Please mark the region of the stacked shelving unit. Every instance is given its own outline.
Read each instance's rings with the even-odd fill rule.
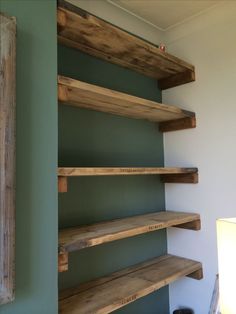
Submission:
[[[58,39],[61,44],[81,50],[87,53],[110,62],[123,66],[157,79],[159,88],[164,89],[190,82],[195,80],[195,74],[193,66],[161,50],[155,46],[124,31],[64,1],[59,1],[58,8]],[[95,280],[64,291],[60,293],[59,310],[62,314],[77,313],[109,313],[174,281],[184,276],[188,276],[197,279],[202,279],[202,266],[200,262],[180,257],[169,255],[165,255],[114,273],[106,277]],[[104,112],[136,119],[145,119],[159,124],[159,129],[162,133],[196,127],[196,121],[195,114],[177,107],[163,104],[83,82],[68,77],[58,76],[58,101],[62,104]],[[70,252],[112,241],[150,232],[169,227],[175,227],[193,230],[200,230],[200,216],[197,214],[166,211],[101,222],[90,225],[63,229],[59,231],[59,272],[68,270],[68,256]],[[160,175],[162,182],[177,183],[198,183],[198,168],[132,167],[62,167],[58,169],[58,186],[59,192],[68,192],[68,178],[78,176]]]

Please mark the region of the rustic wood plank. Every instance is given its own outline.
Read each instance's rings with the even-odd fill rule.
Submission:
[[[146,168],[140,167],[133,168],[127,167],[58,167],[58,176],[64,176],[68,177],[79,176],[102,176],[125,175],[163,175],[160,177],[165,178],[165,176],[174,176],[178,177],[178,176],[182,177],[182,175],[186,176],[196,174],[198,170],[197,168],[188,168],[166,167],[144,167]]]
[[[154,45],[125,31],[86,12],[64,1],[59,0],[58,15],[58,41],[64,45],[78,49],[84,52],[107,61],[136,71],[147,76],[161,80],[160,85],[165,88],[175,86],[186,83],[193,80],[194,76],[194,66],[166,52],[164,52]],[[189,78],[186,73],[193,73]],[[167,78],[165,82],[164,78]]]
[[[59,301],[65,299],[74,295],[85,291],[91,288],[99,286],[105,284],[110,281],[116,279],[126,275],[127,274],[143,267],[146,267],[153,264],[153,259],[140,263],[136,264],[124,269],[122,269],[106,276],[105,277],[101,277],[97,279],[92,280],[88,282],[85,282],[74,287],[60,291],[59,297]],[[165,261],[168,257],[168,255],[165,255],[158,257],[159,262],[160,261]]]
[[[83,284],[75,288],[68,289],[60,294],[59,313],[66,314],[109,313],[153,292],[185,276],[190,275],[202,269],[201,263],[181,257],[166,255],[131,267],[118,272],[114,273],[109,276]]]
[[[187,111],[174,106],[166,105],[116,91],[90,84],[69,78],[68,77],[58,76],[58,101],[66,105],[70,105],[79,107],[108,113],[138,119],[146,119],[150,121],[159,122],[195,117],[194,112]],[[188,127],[187,123],[185,127]]]
[[[191,183],[195,184],[198,183],[198,172],[196,171],[191,173],[185,174],[171,174],[161,175],[161,181],[164,183]]]
[[[68,254],[67,252],[61,253],[63,252],[59,252],[58,257],[58,272],[64,272],[68,270]]]
[[[59,251],[60,253],[73,251],[121,239],[170,227],[177,227],[194,230],[199,230],[199,225],[200,217],[198,214],[168,211],[161,211],[163,212],[149,213],[151,214],[138,215],[126,218],[113,220],[89,225],[69,228],[63,229],[59,231]]]
[[[64,193],[68,191],[68,182],[67,177],[63,177],[59,176],[58,179],[58,192],[60,193]]]
[[[194,117],[186,117],[188,118],[183,118],[175,120],[167,121],[166,121],[159,123],[159,131],[162,132],[167,132],[181,130],[192,128],[196,128],[196,118]]]
[[[14,300],[15,272],[15,191],[15,104],[15,69],[16,47],[16,21],[14,17],[9,17],[0,13],[0,304],[6,303]]]

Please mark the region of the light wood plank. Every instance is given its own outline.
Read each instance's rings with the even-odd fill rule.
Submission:
[[[127,273],[132,272],[143,267],[146,267],[153,264],[153,259],[150,260],[146,261],[145,261],[121,270],[115,272],[104,277],[101,277],[97,279],[92,280],[88,282],[85,282],[74,287],[70,288],[60,291],[59,296],[59,300],[62,300],[72,296],[89,289],[97,286],[102,285],[110,281],[111,281],[111,277],[113,280],[126,275]],[[159,257],[158,258],[159,261],[166,260],[167,256],[168,255],[164,255]]]
[[[164,183],[191,183],[195,184],[198,183],[198,168],[173,168],[168,167],[154,168],[155,167],[149,168],[143,168],[139,167],[135,168],[121,167],[78,167],[74,168],[70,167],[58,167],[59,185],[59,192],[67,192],[68,186],[67,178],[75,176],[106,176],[123,175],[121,176],[130,175],[160,175],[161,181]]]
[[[180,175],[185,174],[183,175],[193,174],[197,173],[198,169],[196,168],[188,168],[166,167],[144,167],[146,168],[140,167],[133,168],[127,167],[58,167],[58,176],[72,177],[75,176],[102,176],[125,175],[163,175],[164,178],[166,174],[167,175]]]
[[[160,80],[160,88],[167,88],[190,82],[195,80],[194,71],[194,66],[166,52],[161,51],[159,48],[151,44],[146,41],[128,33],[78,8],[64,1],[59,0],[57,20],[58,26],[58,38],[59,42],[67,46],[75,48],[94,56],[136,71],[150,77]]]
[[[142,215],[138,215],[126,218],[113,220],[90,225],[68,228],[60,230],[59,235],[59,253],[70,252],[112,241],[154,231],[165,228],[172,227],[189,228],[192,230],[199,230],[199,224],[200,218],[199,214],[188,213],[169,211],[164,211],[160,212],[152,213]]]
[[[196,272],[202,269],[201,263],[181,257],[166,255],[134,266],[112,274],[109,276],[83,284],[75,288],[69,289],[60,294],[59,313],[64,314],[85,314],[92,313],[101,314],[109,313],[151,293],[161,288],[178,279]]]
[[[16,47],[16,22],[15,18],[0,14],[0,304],[6,303],[14,300],[15,280],[15,194],[15,113],[16,109],[15,88],[15,69]]]
[[[108,113],[138,119],[146,119],[153,122],[159,122],[177,120],[185,118],[194,118],[195,114],[192,112],[184,110],[174,106],[166,105],[116,91],[90,84],[69,78],[68,77],[58,76],[58,101],[66,105],[70,105],[79,107]],[[193,127],[182,123],[181,128],[186,128]],[[171,125],[167,128],[170,129]]]

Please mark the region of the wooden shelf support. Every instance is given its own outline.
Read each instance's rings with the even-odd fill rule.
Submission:
[[[175,227],[180,228],[187,229],[196,231],[201,230],[201,221],[200,219],[196,219],[196,220],[184,223],[177,226]]]
[[[193,279],[199,280],[203,279],[203,269],[202,267],[197,270],[187,275],[187,277],[189,277]]]
[[[161,175],[161,181],[164,183],[181,183],[196,184],[199,182],[198,179],[198,173],[196,170],[196,172],[184,174],[171,174]]]
[[[159,125],[159,131],[162,132],[166,132],[182,130],[192,128],[196,128],[196,118],[194,117],[186,117],[188,118],[184,118],[168,121],[160,122]]]
[[[174,87],[191,82],[195,81],[195,71],[190,69],[187,69],[186,71],[175,74],[165,78],[160,79],[158,82],[158,86],[161,90],[165,90],[169,88]]]
[[[68,253],[66,252],[59,252],[58,257],[58,272],[64,272],[68,270]]]
[[[68,182],[67,177],[61,176],[59,176],[58,179],[58,192],[60,193],[64,193],[68,191]]]
[[[180,224],[177,226],[175,227],[186,229],[197,231],[199,231],[201,228],[201,221],[202,220],[199,219],[189,222],[181,224]]]

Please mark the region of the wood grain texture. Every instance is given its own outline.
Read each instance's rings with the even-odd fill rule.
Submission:
[[[0,13],[0,304],[6,303],[12,301],[14,297],[15,257],[15,177],[15,72],[16,38],[16,21],[14,17],[9,17]]]
[[[117,272],[105,277],[86,283],[74,288],[66,290],[60,293],[59,313],[64,314],[85,314],[92,313],[101,314],[109,313],[151,293],[185,276],[190,275],[202,269],[201,263],[184,258],[169,255],[165,255]]]
[[[179,227],[188,229],[188,225],[191,230],[199,230],[199,224],[200,218],[199,214],[188,213],[169,211],[160,212],[134,216],[126,218],[113,220],[89,225],[69,228],[63,229],[59,231],[59,251],[60,253],[73,251],[121,239],[170,227]],[[194,227],[196,221],[196,227]]]
[[[79,176],[102,176],[125,175],[162,175],[163,178],[168,175],[176,175],[176,177],[179,175],[184,175],[193,174],[197,173],[198,169],[196,168],[188,168],[166,167],[144,167],[146,168],[140,167],[133,168],[127,167],[58,167],[58,176],[72,177]]]
[[[58,40],[61,44],[78,49],[84,52],[107,61],[136,71],[147,76],[160,80],[160,87],[167,88],[186,83],[194,80],[194,66],[166,52],[161,51],[158,47],[144,40],[126,32],[78,8],[64,1],[59,0],[58,15]]]
[[[184,118],[195,117],[194,112],[187,111],[174,106],[166,105],[134,96],[109,89],[90,84],[69,78],[68,77],[58,76],[58,101],[66,105],[70,105],[79,107],[108,113],[138,119],[146,119],[150,121],[159,122],[174,120]]]

